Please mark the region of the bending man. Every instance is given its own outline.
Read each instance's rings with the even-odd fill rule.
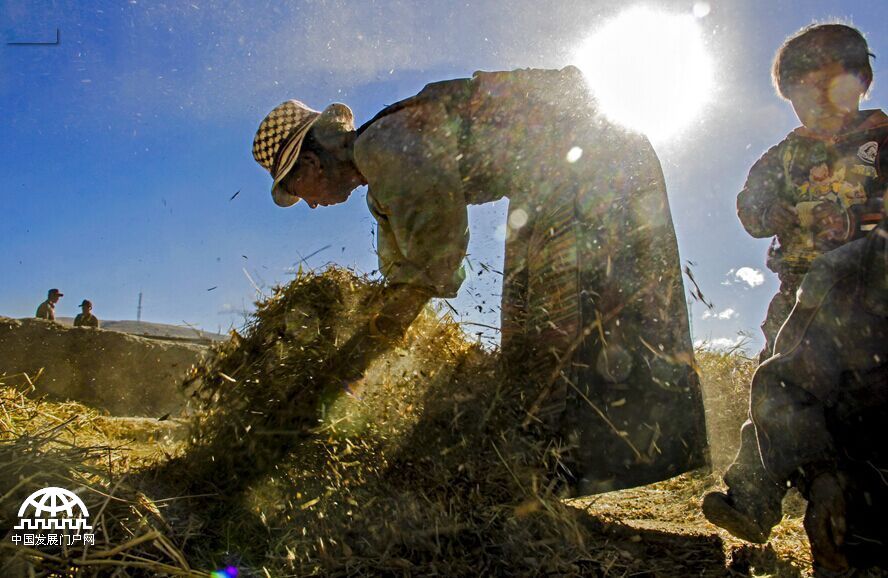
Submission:
[[[294,100],[277,106],[261,123],[253,145],[254,158],[273,176],[272,197],[282,207],[304,200],[311,208],[344,202],[357,186],[368,184],[367,203],[378,224],[379,267],[387,282],[370,324],[343,347],[335,363],[353,378],[402,334],[431,297],[455,297],[464,277],[462,266],[469,238],[467,206],[510,198],[502,313],[503,349],[512,374],[531,385],[528,410],[532,422],[547,424],[571,448],[567,474],[576,492],[585,494],[657,481],[705,464],[706,446],[702,402],[693,361],[677,248],[659,161],[645,138],[614,126],[599,115],[578,70],[570,67],[560,70],[524,70],[476,74],[471,78],[429,84],[417,95],[388,107],[355,131],[350,108],[334,103],[319,113]]]

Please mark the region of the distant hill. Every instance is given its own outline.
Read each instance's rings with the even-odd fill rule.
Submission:
[[[140,336],[158,339],[165,339],[177,341],[204,342],[225,341],[229,336],[203,331],[192,327],[130,320],[100,320],[102,329]],[[57,317],[56,321],[64,325],[73,326],[73,318],[67,317]]]

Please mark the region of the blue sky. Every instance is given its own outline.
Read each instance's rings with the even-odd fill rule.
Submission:
[[[0,2],[0,213],[2,221],[0,316],[31,316],[49,287],[60,287],[66,295],[57,310],[72,317],[81,298],[90,298],[100,319],[134,319],[138,293],[144,292],[143,319],[223,330],[241,323],[256,294],[244,271],[262,288],[286,281],[301,257],[328,246],[307,261],[312,268],[334,262],[374,271],[373,223],[359,190],[346,205],[311,212],[304,204],[284,210],[272,205],[267,174],[251,159],[250,148],[255,128],[268,110],[285,99],[296,98],[318,108],[337,100],[351,105],[360,123],[386,104],[413,94],[429,81],[470,75],[474,70],[565,66],[584,37],[631,3],[509,1],[413,2],[389,1],[219,2],[189,1],[164,4],[132,0],[119,2]],[[750,165],[798,123],[789,106],[774,95],[769,78],[770,58],[785,36],[816,19],[842,18],[865,31],[874,54],[875,82],[867,108],[886,104],[888,40],[877,35],[888,18],[888,3],[877,1],[817,1],[739,0],[710,2],[710,13],[698,22],[717,70],[715,97],[680,138],[654,143],[664,168],[683,260],[692,260],[698,281],[715,310],[693,305],[694,337],[724,344],[735,340],[740,330],[752,335],[752,351],[761,343],[758,328],[777,281],[763,266],[767,242],[750,238],[737,221],[733,204]],[[471,322],[498,324],[499,279],[477,266],[478,261],[500,268],[505,203],[472,208],[471,274],[454,306]],[[675,13],[691,13],[694,2],[662,1],[642,4]],[[62,32],[59,47],[7,46],[12,41],[54,39],[56,27]]]

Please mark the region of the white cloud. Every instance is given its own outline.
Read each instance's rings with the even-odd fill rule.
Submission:
[[[738,335],[736,338],[719,337],[719,338],[701,339],[695,340],[694,347],[710,350],[723,351],[738,348],[742,349],[748,338],[742,335]]]
[[[734,309],[730,308],[727,308],[720,312],[714,312],[710,310],[706,310],[702,315],[702,319],[708,319],[729,320],[738,317],[738,313]]]
[[[580,36],[588,27],[587,23],[615,10],[605,2],[543,6],[531,0],[513,0],[506,18],[499,2],[483,2],[467,10],[443,4],[435,9],[407,0],[372,0],[365,2],[330,0],[320,2],[282,3],[272,17],[254,18],[251,5],[232,18],[225,14],[208,16],[217,30],[217,41],[200,50],[198,56],[206,63],[183,89],[170,91],[186,108],[215,110],[224,105],[232,107],[259,106],[259,112],[287,97],[296,97],[317,108],[324,106],[335,88],[348,103],[350,89],[378,81],[396,87],[395,72],[444,70],[468,76],[477,68],[510,68],[514,66],[560,67],[566,63],[570,40]],[[411,84],[399,88],[398,97],[406,97],[422,87]],[[185,12],[188,23],[196,26],[196,19],[203,14]],[[133,87],[144,89],[146,83],[132,82]],[[459,30],[460,34],[448,34],[447,30]]]
[[[733,280],[736,269],[732,268],[726,273],[724,280],[720,284],[724,286],[729,286],[733,284]]]
[[[747,284],[748,286],[753,288],[762,285],[764,282],[764,275],[760,270],[748,267],[741,267],[734,272],[734,278]]]

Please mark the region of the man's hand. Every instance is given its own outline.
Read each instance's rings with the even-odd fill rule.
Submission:
[[[392,348],[404,335],[410,325],[417,317],[431,297],[433,292],[425,288],[404,284],[386,286],[366,304],[369,319],[366,325],[360,328],[327,362],[330,372],[336,375],[345,383],[351,384],[361,379],[372,361]]]
[[[804,520],[804,524],[810,543],[815,564],[826,570],[841,572],[849,569],[849,563],[842,552],[846,531],[846,508],[841,481],[834,473],[821,473],[811,482],[808,498],[809,502]]]
[[[766,228],[772,231],[783,231],[790,228],[799,226],[800,222],[797,210],[791,205],[783,201],[778,201],[766,209],[763,215],[763,223]]]

